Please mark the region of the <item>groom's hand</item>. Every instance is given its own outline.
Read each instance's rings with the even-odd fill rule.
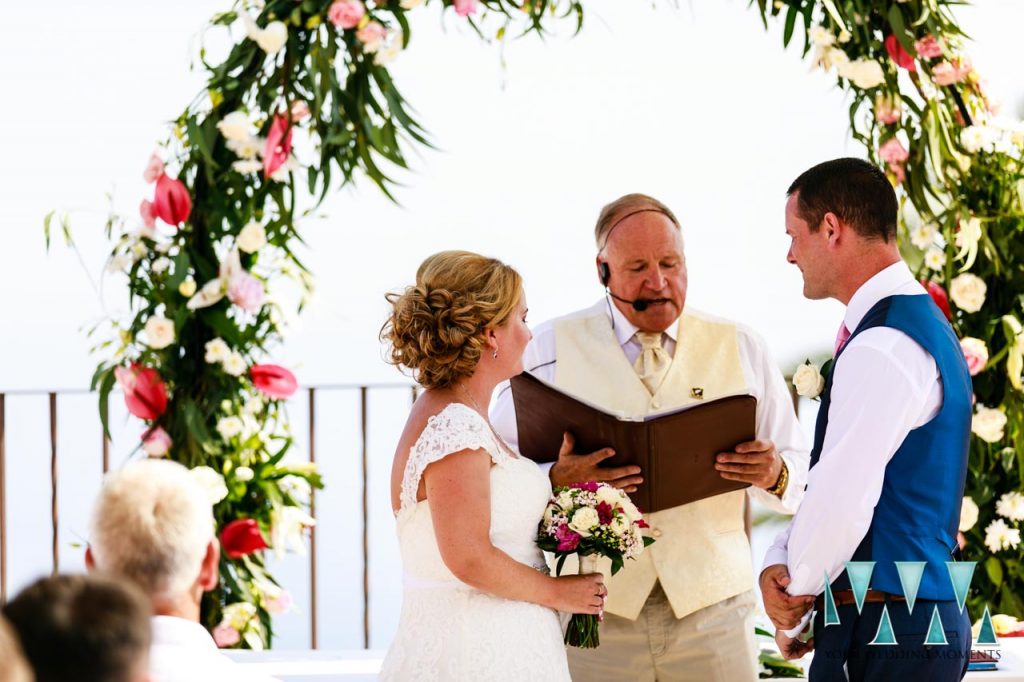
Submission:
[[[809,595],[795,596],[788,594],[786,588],[790,583],[790,578],[787,566],[783,564],[777,564],[766,567],[759,577],[759,584],[766,612],[772,622],[779,631],[791,629],[799,624],[801,618],[813,607],[814,597]]]
[[[550,469],[549,476],[554,486],[565,486],[575,483],[595,481],[608,483],[629,493],[637,491],[637,486],[642,483],[641,470],[639,466],[600,467],[600,463],[613,456],[615,452],[610,448],[605,448],[589,454],[578,454],[573,452],[574,438],[571,433],[565,431],[557,461]]]
[[[763,489],[771,488],[778,482],[782,469],[783,462],[772,441],[755,440],[737,445],[733,452],[719,453],[716,458],[716,468],[724,479],[748,483]]]

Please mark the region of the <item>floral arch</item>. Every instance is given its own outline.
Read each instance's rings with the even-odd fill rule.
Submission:
[[[389,168],[404,168],[407,149],[429,143],[387,70],[411,40],[408,18],[425,0],[237,0],[233,8],[212,18],[209,28],[232,32],[234,44],[224,61],[212,63],[200,52],[207,87],[178,115],[166,140],[144,169],[155,195],[141,202],[138,219],[113,218],[108,228],[119,232],[108,266],[128,275],[133,318],[114,321],[116,334],[94,376],[102,416],[114,385],[122,387],[129,411],[146,423],[142,449],[192,466],[210,489],[224,550],[221,586],[204,607],[204,622],[226,642],[261,648],[272,640],[272,616],[285,598],[264,565],[261,549],[286,547],[312,522],[306,511],[311,488],[321,485],[316,470],[282,461],[291,441],[281,403],[297,389],[290,371],[264,360],[279,340],[282,321],[308,292],[312,277],[295,255],[295,219],[314,210],[331,190],[365,175],[390,197]],[[959,334],[972,373],[977,403],[962,524],[968,559],[980,562],[968,605],[976,618],[987,602],[997,611],[1024,617],[1021,523],[1024,519],[1024,397],[1022,393],[1024,292],[1024,124],[999,117],[964,49],[965,39],[950,11],[955,0],[755,0],[761,20],[783,22],[786,45],[799,33],[814,64],[832,73],[849,96],[850,131],[896,186],[901,204],[901,249]],[[577,0],[431,0],[484,36],[544,32],[551,22],[568,21],[583,27],[585,3]],[[276,293],[281,287],[298,293],[292,305]]]

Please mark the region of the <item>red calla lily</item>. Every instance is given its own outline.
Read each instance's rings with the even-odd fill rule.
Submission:
[[[267,179],[287,161],[292,147],[292,130],[290,116],[279,114],[274,119],[267,136],[264,154],[264,174]]]
[[[192,201],[187,189],[181,181],[162,174],[157,180],[152,209],[154,214],[167,224],[176,226],[187,220],[192,208]]]
[[[900,67],[912,72],[916,72],[916,66],[914,57],[910,55],[900,43],[895,35],[889,35],[884,42],[886,50],[895,63]]]
[[[285,399],[290,397],[296,392],[298,385],[295,376],[288,370],[280,366],[271,364],[260,364],[251,367],[250,372],[253,383],[255,387],[270,397],[277,399]]]
[[[124,392],[126,407],[131,414],[144,420],[151,421],[160,417],[166,411],[168,400],[166,386],[154,368],[143,368],[133,363],[131,367],[118,367],[114,370],[116,380]]]
[[[238,519],[228,524],[222,529],[220,538],[223,551],[229,558],[236,559],[252,553],[269,547],[264,538],[257,522],[253,519]]]
[[[921,280],[921,284],[925,287],[932,299],[950,322],[953,318],[949,303],[948,296],[944,288],[936,282],[928,280]]]

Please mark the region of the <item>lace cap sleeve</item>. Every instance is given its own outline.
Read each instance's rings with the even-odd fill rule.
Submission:
[[[430,417],[426,425],[411,449],[403,476],[401,496],[401,511],[415,505],[421,477],[426,467],[450,454],[469,449],[485,449],[496,464],[503,465],[508,456],[498,444],[485,420],[474,410],[460,403],[450,403],[439,413]]]

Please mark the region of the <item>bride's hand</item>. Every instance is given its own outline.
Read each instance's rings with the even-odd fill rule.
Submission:
[[[594,481],[606,482],[629,493],[636,491],[639,484],[643,482],[640,466],[600,467],[601,462],[614,456],[615,452],[610,448],[605,448],[589,454],[578,454],[573,452],[574,438],[571,433],[565,432],[556,463],[551,468],[549,475],[553,486],[566,486],[575,483]]]
[[[604,600],[608,592],[604,582],[604,576],[599,573],[592,574],[563,576],[554,578],[555,582],[554,598],[550,606],[559,611],[567,613],[598,615],[603,615]]]

